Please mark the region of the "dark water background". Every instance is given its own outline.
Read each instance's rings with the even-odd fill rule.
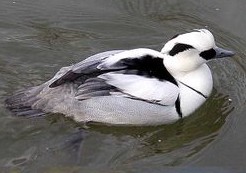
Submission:
[[[246,31],[246,15],[245,11],[246,1],[242,0],[229,1],[223,0],[209,1],[189,0],[95,0],[37,0],[33,1],[23,0],[1,0],[0,5],[0,168],[0,172],[45,172],[49,173],[64,172],[142,172],[202,172],[244,172],[246,168],[246,110],[245,106],[246,100]],[[208,63],[213,72],[214,80],[214,90],[210,99],[195,113],[189,117],[174,124],[155,127],[123,127],[91,126],[85,129],[82,125],[58,115],[52,115],[35,119],[29,119],[12,116],[4,107],[4,99],[15,90],[40,84],[52,77],[60,68],[82,60],[88,56],[105,50],[145,47],[160,50],[165,42],[174,35],[195,28],[207,28],[212,31],[219,46],[231,49],[238,53],[235,57]]]

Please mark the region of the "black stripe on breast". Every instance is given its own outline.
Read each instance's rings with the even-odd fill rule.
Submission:
[[[205,95],[201,92],[195,89],[184,83],[179,81],[180,83],[194,91],[206,99],[209,97]]]
[[[181,119],[183,117],[182,114],[180,102],[180,98],[179,95],[176,101],[175,100],[175,105],[176,111]]]
[[[169,55],[173,56],[179,53],[189,49],[194,49],[194,47],[190,45],[186,44],[179,43],[177,44],[169,51]]]
[[[126,74],[134,74],[147,77],[150,78],[156,78],[162,81],[167,80],[165,81],[169,81],[174,84],[178,86],[177,82],[176,81],[172,75],[170,74],[166,68],[163,63],[163,59],[161,58],[153,57],[149,55],[147,55],[140,58],[133,58],[135,59],[130,58],[119,60],[121,61],[117,62],[127,67],[124,70]]]

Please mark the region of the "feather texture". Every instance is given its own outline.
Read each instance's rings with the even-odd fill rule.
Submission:
[[[143,48],[128,50],[114,50],[101,53],[91,56],[76,64],[61,68],[52,79],[41,85],[21,91],[6,100],[6,106],[17,115],[22,116],[38,116],[47,113],[61,113],[69,117],[73,117],[74,121],[89,122],[98,122],[118,124],[136,124],[140,125],[157,124],[167,124],[189,115],[205,102],[206,98],[210,95],[213,83],[211,73],[208,66],[205,63],[212,58],[229,56],[233,56],[234,52],[219,49],[215,44],[213,35],[207,30],[203,29],[176,36],[167,42],[160,52],[154,50]]]
[[[157,103],[163,105],[175,105],[175,101],[177,100],[179,93],[179,89],[176,80],[172,77],[163,64],[163,55],[159,52],[150,49],[142,48],[124,51],[120,50],[106,52],[94,55],[83,61],[74,65],[65,73],[53,82],[49,87],[55,87],[67,82],[72,82],[79,83],[79,86],[75,95],[75,98],[79,100],[85,100],[94,97],[114,95],[136,99],[144,100],[150,102]]]
[[[137,98],[151,102],[155,102],[164,105],[174,105],[177,98],[179,94],[179,89],[177,86],[170,82],[166,81],[161,81],[157,79],[153,78],[147,78],[143,76],[134,75],[122,74],[114,72],[110,72],[99,76],[99,78],[104,79],[106,83],[115,87],[119,90],[128,95]]]

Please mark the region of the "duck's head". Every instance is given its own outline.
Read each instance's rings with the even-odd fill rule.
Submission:
[[[233,56],[235,53],[232,51],[227,50],[217,47],[215,43],[214,37],[211,32],[206,29],[196,29],[191,32],[179,35],[176,35],[170,40],[165,44],[161,51],[167,58],[165,58],[164,62],[167,67],[173,71],[178,71],[182,72],[191,71],[197,68],[208,61],[213,59]]]

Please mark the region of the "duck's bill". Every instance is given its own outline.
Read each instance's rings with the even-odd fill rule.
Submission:
[[[217,47],[215,48],[216,54],[215,58],[216,58],[231,57],[235,55],[235,52],[227,50],[222,48]]]

